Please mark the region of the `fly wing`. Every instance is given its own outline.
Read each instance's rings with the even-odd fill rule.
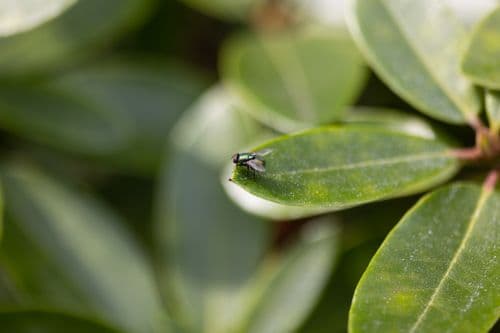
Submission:
[[[259,156],[265,156],[272,152],[272,149],[264,149],[262,150],[257,152],[256,154]]]
[[[265,172],[264,162],[261,160],[255,159],[247,162],[247,163],[250,167],[256,171],[261,172]]]

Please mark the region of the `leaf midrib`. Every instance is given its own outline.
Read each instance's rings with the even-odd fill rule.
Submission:
[[[448,155],[449,151],[441,151],[437,152],[431,152],[413,155],[405,156],[399,156],[388,158],[383,159],[371,160],[364,161],[341,165],[334,166],[322,168],[315,168],[298,170],[294,170],[275,173],[270,173],[271,176],[278,176],[293,175],[305,173],[319,173],[335,171],[355,169],[358,168],[365,168],[375,166],[379,166],[391,164],[395,164],[407,162],[411,162],[429,159],[438,158],[451,158],[451,155]]]
[[[455,97],[445,84],[442,83],[441,80],[434,72],[431,65],[427,62],[425,58],[416,45],[413,44],[411,39],[404,28],[397,19],[397,15],[393,12],[389,5],[383,0],[381,0],[380,3],[399,31],[409,47],[414,53],[417,59],[427,71],[429,75],[438,86],[443,90],[444,94],[455,106],[460,113],[461,113],[465,120],[471,119],[472,114],[465,111],[468,107],[464,105],[457,99]]]
[[[451,272],[465,248],[466,244],[470,238],[474,228],[481,214],[482,209],[490,196],[492,195],[493,191],[483,188],[478,199],[476,206],[471,216],[469,224],[461,241],[449,264],[449,265],[431,297],[422,312],[408,332],[410,333],[414,333],[421,324],[434,303],[436,298],[441,291],[445,283],[448,279]]]

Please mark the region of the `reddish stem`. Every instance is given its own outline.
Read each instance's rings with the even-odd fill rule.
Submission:
[[[487,132],[488,132],[488,128],[484,125],[480,119],[474,116],[469,119],[468,120],[469,125],[474,129],[476,133]]]
[[[486,191],[490,191],[494,190],[499,178],[500,170],[496,169],[498,170],[493,170],[489,173],[484,182],[483,186]]]
[[[458,158],[465,160],[474,160],[478,159],[482,157],[482,153],[480,149],[478,147],[474,147],[472,148],[466,148],[456,149],[451,151],[451,155]]]

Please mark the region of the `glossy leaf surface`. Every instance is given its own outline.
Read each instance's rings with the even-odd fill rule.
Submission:
[[[349,319],[350,332],[390,332],[394,331],[415,332],[444,331],[455,332],[486,332],[495,322],[498,316],[500,272],[498,240],[496,236],[500,228],[500,193],[472,184],[454,184],[431,193],[419,201],[405,216],[391,232],[375,255],[359,283],[354,296]]]
[[[468,46],[463,58],[462,67],[465,74],[473,81],[479,85],[487,87],[491,89],[500,89],[500,7],[498,7],[479,23],[472,35]]]
[[[400,111],[388,109],[369,107],[356,107],[347,111],[344,117],[343,122],[350,124],[363,124],[372,127],[380,127],[424,138],[431,139],[442,138],[448,140],[439,129],[435,128],[423,119]],[[230,176],[233,166],[229,166],[221,179],[227,194],[234,202],[244,210],[255,215],[278,221],[288,221],[321,214],[330,210],[324,207],[314,207],[296,206],[281,204],[267,200],[252,194],[246,191],[241,187],[227,180]]]
[[[266,35],[248,34],[240,35],[229,41],[222,53],[221,69],[224,81],[248,104],[248,111],[264,123],[279,130],[286,131],[340,119],[347,105],[357,97],[365,78],[365,70],[361,57],[349,37],[344,33],[336,33],[332,30],[314,29],[307,29]]]
[[[268,148],[271,152],[264,157],[266,172],[253,172],[242,166],[236,167],[233,173],[233,181],[248,191],[266,199],[286,204],[320,207],[328,207],[333,210],[340,209],[376,200],[415,193],[435,185],[449,178],[457,171],[458,162],[448,154],[451,147],[447,144],[438,140],[431,140],[381,128],[351,125],[343,127],[330,127],[320,128],[278,138],[254,149],[258,152]]]
[[[6,191],[6,208],[8,219],[0,254],[2,266],[13,281],[19,299],[24,306],[47,307],[94,316],[132,332],[150,332],[157,328],[163,313],[155,287],[151,270],[145,257],[133,239],[123,227],[123,222],[110,211],[90,197],[80,194],[31,168],[17,164],[3,166],[1,171]]]
[[[82,0],[77,2],[61,15],[54,19],[30,31],[16,35],[0,38],[0,70],[3,78],[22,75],[29,75],[49,71],[54,68],[74,63],[99,50],[100,47],[107,46],[110,42],[139,24],[145,17],[151,8],[151,0]]]
[[[393,90],[419,110],[431,116],[446,122],[458,124],[473,121],[480,108],[479,98],[471,83],[460,72],[461,43],[465,33],[465,27],[442,2],[431,0],[351,0],[348,9],[348,20],[351,32],[372,67]]]
[[[68,328],[73,333],[118,333],[119,331],[103,324],[89,319],[68,314],[39,310],[16,310],[8,311],[2,310],[0,313],[0,326],[5,332],[26,333],[61,333],[68,332]]]
[[[0,36],[5,36],[21,32],[33,28],[38,25],[57,16],[69,6],[73,4],[76,0],[57,0],[48,2],[44,0],[5,0],[0,3]]]

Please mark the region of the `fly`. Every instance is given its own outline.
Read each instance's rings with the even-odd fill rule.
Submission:
[[[232,159],[233,163],[237,166],[245,166],[249,170],[251,169],[252,171],[261,173],[265,172],[265,161],[263,157],[271,152],[271,149],[267,149],[257,152],[248,152],[233,154]]]

